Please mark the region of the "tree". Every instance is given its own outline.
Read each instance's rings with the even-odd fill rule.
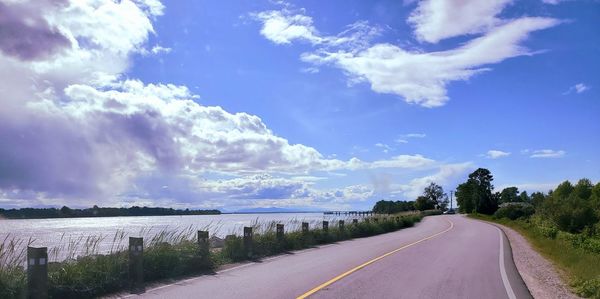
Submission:
[[[530,199],[531,199],[531,203],[537,208],[537,207],[541,206],[544,201],[546,197],[543,193],[539,192],[534,192],[533,194],[532,192]]]
[[[519,196],[519,201],[521,202],[530,203],[530,198],[527,193],[526,191],[522,191],[520,195]]]
[[[475,211],[475,203],[473,197],[473,185],[468,181],[461,184],[457,187],[456,193],[456,200],[458,208],[461,213],[471,213]]]
[[[516,187],[507,187],[502,190],[500,194],[500,202],[502,203],[515,202],[519,201],[518,192],[518,188]]]
[[[443,188],[435,183],[431,182],[424,190],[423,196],[430,200],[433,204],[434,208],[436,208],[444,211],[449,203],[447,194],[443,192]]]
[[[573,192],[574,188],[571,183],[568,180],[563,182],[552,192],[552,196],[555,198],[568,198],[571,193]]]
[[[494,179],[489,170],[483,168],[479,168],[470,174],[467,182],[459,185],[457,189],[457,202],[459,205],[459,210],[462,212],[470,213],[474,211],[479,213],[492,214],[498,209],[498,197],[492,194],[493,188],[491,181]]]
[[[434,209],[435,207],[435,203],[431,200],[428,198],[424,196],[419,196],[416,200],[414,205],[416,209],[421,211]]]
[[[586,200],[590,198],[592,193],[592,190],[594,187],[590,180],[585,178],[584,179],[580,179],[577,184],[573,187],[573,193],[578,197]]]

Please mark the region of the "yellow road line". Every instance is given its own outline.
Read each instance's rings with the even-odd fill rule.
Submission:
[[[449,228],[443,231],[419,240],[391,251],[378,257],[366,262],[347,271],[318,286],[303,294],[297,297],[296,299],[303,299],[308,297],[312,295],[322,289],[347,276],[367,266],[388,256],[402,250],[422,242],[433,238],[449,231],[454,227],[454,223],[446,219],[449,222],[450,226]]]

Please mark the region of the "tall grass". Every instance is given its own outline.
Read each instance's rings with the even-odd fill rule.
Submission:
[[[202,252],[197,244],[196,235],[197,228],[191,226],[179,229],[164,229],[156,233],[150,228],[140,231],[140,235],[144,236],[144,280],[148,282],[202,273],[209,273],[221,265],[228,263],[259,258],[293,250],[297,250],[317,245],[380,234],[411,226],[423,218],[421,214],[401,215],[398,222],[395,217],[389,217],[385,220],[362,222],[353,225],[350,219],[345,219],[345,228],[340,228],[337,221],[330,221],[329,230],[322,230],[320,221],[310,223],[312,229],[307,232],[299,231],[302,221],[295,219],[286,223],[286,232],[283,239],[278,239],[276,233],[276,222],[255,220],[252,224],[254,232],[252,250],[244,246],[243,238],[236,234],[230,234],[225,240],[221,248],[214,248],[207,252]],[[125,231],[118,231],[112,237],[112,245],[109,251],[100,253],[99,245],[108,236],[92,236],[72,238],[65,238],[63,245],[50,249],[49,254],[51,262],[48,266],[49,298],[72,298],[93,297],[125,290],[128,286],[128,257]],[[26,281],[25,261],[27,245],[32,244],[34,240],[19,240],[13,237],[7,237],[0,246],[0,298],[12,298],[24,296]],[[204,231],[211,229],[213,233],[221,227],[218,223],[211,227],[204,227]]]

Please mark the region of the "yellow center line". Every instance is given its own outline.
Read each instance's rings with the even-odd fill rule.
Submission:
[[[297,297],[296,299],[303,299],[308,297],[312,295],[322,289],[347,276],[371,264],[384,258],[397,252],[417,244],[427,240],[431,239],[449,231],[454,227],[454,223],[447,219],[445,220],[449,222],[450,226],[449,228],[443,231],[419,240],[396,249],[364,263],[349,270],[316,287],[305,293]]]

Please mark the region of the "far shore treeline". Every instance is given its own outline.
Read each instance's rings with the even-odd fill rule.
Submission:
[[[170,208],[152,207],[141,207],[135,206],[127,208],[101,207],[95,206],[91,208],[81,209],[74,209],[64,206],[60,209],[54,208],[32,208],[10,209],[7,210],[0,208],[0,218],[17,219],[46,218],[65,218],[88,217],[105,217],[128,216],[158,216],[181,215],[218,215],[222,213],[218,210],[193,210],[187,209],[183,210]]]

